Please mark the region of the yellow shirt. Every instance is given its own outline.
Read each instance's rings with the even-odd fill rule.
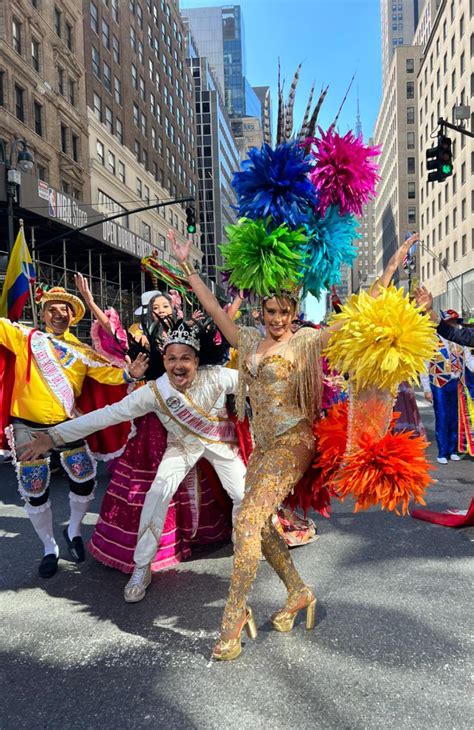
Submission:
[[[16,325],[4,318],[0,318],[0,344],[16,354],[15,369],[15,379],[12,396],[10,412],[11,416],[46,425],[53,425],[63,421],[69,417],[60,401],[42,375],[32,355],[31,360],[30,381],[26,382],[28,358],[28,345],[27,340],[30,329]],[[96,363],[107,362],[91,348],[83,344],[67,329],[62,336],[54,336],[55,340],[70,343],[76,352],[80,352],[83,358],[72,357],[65,346],[64,351],[54,350],[54,357],[71,385],[75,399],[80,395],[85,377],[88,376],[103,384],[124,385],[124,370],[108,365],[96,366],[88,365],[87,361]]]

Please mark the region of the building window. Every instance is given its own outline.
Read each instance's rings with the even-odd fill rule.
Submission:
[[[121,105],[122,103],[121,80],[116,77],[114,77],[114,96],[117,103]]]
[[[139,127],[139,116],[140,114],[138,105],[135,103],[133,103],[133,121],[136,126]]]
[[[102,190],[98,189],[98,208],[100,212],[106,215],[112,215],[123,211],[126,212],[126,209],[105,193]],[[128,216],[124,215],[123,217],[116,219],[116,223],[124,226],[128,228]]]
[[[138,78],[136,65],[132,63],[131,68],[131,72],[132,84],[135,89],[138,89]]]
[[[79,162],[79,136],[73,133],[72,133],[71,137],[72,147],[72,157],[75,162]]]
[[[103,80],[104,88],[110,93],[112,92],[111,77],[111,69],[109,65],[105,61],[103,64]]]
[[[136,53],[137,47],[136,34],[135,30],[132,26],[130,29],[130,40],[131,46],[134,52]]]
[[[63,153],[67,154],[67,127],[61,123],[60,128],[61,150]]]
[[[122,123],[120,119],[116,118],[115,122],[116,136],[120,143],[122,145],[124,140],[123,135],[123,127]]]
[[[118,38],[114,35],[113,34],[112,41],[112,48],[113,58],[116,63],[120,63],[120,42]]]
[[[115,156],[109,149],[108,154],[108,168],[111,173],[115,176],[116,172],[116,161]]]
[[[13,47],[16,52],[21,55],[22,51],[22,24],[14,18],[12,21],[12,35]]]
[[[35,71],[40,72],[40,42],[33,38],[32,37],[31,46],[31,56],[32,66]]]
[[[37,164],[37,173],[38,179],[42,181],[47,182],[47,171],[45,167]]]
[[[414,149],[415,147],[415,133],[413,132],[407,132],[407,148],[410,149]]]
[[[408,207],[407,219],[408,225],[415,225],[416,223],[416,209],[413,205]]]
[[[407,107],[407,124],[411,124],[415,123],[415,108],[413,107]]]
[[[416,191],[415,184],[414,182],[408,182],[408,189],[407,187],[408,193],[408,199],[415,199],[416,195]]]
[[[70,23],[66,22],[66,44],[68,49],[72,51],[73,51],[74,47],[74,29],[72,25]]]
[[[119,22],[119,0],[112,0],[112,16],[114,21],[118,24]]]
[[[414,99],[415,94],[414,93],[414,89],[415,85],[413,81],[410,81],[406,83],[406,98],[409,99]]]
[[[96,77],[100,79],[100,55],[98,50],[93,46],[91,47],[92,65],[92,69],[93,73]]]
[[[123,162],[119,160],[118,163],[118,172],[117,174],[120,181],[124,184],[126,183],[126,179],[125,166]]]
[[[467,251],[467,236],[464,234],[462,237],[461,251],[461,255],[466,255]]]
[[[61,37],[62,22],[62,12],[56,7],[55,6],[54,13],[54,26],[56,34],[60,37]]]
[[[137,177],[136,180],[136,193],[139,199],[143,198],[142,197],[142,183],[141,179]]]
[[[105,151],[103,143],[101,143],[98,139],[96,148],[97,152],[97,159],[100,164],[103,165],[105,164]]]
[[[148,223],[142,222],[142,236],[146,241],[150,243],[151,241],[151,227]]]
[[[463,221],[466,220],[466,199],[463,199],[461,205],[461,218]]]
[[[141,76],[139,80],[140,94],[141,97],[144,101],[146,99],[145,86],[145,82],[143,78]]]
[[[98,11],[97,6],[92,1],[90,4],[90,24],[93,31],[98,35],[99,30],[98,21]]]
[[[415,172],[415,158],[413,157],[408,157],[407,160],[407,173],[410,174],[414,174]]]
[[[93,108],[94,114],[97,120],[100,122],[102,121],[102,101],[100,96],[96,93],[94,93],[93,98]]]
[[[104,47],[108,50],[110,50],[110,33],[109,26],[106,20],[104,19],[103,18],[101,27],[102,31],[102,40]]]
[[[69,101],[72,106],[76,106],[76,84],[74,80],[70,79],[69,79],[68,83],[69,93]]]
[[[33,106],[34,108],[34,125],[35,131],[39,136],[43,136],[43,125],[42,121],[43,115],[43,110],[42,105],[35,101]]]
[[[58,92],[62,95],[64,96],[64,83],[65,73],[63,69],[59,67],[58,68]]]
[[[69,195],[70,191],[70,185],[68,181],[64,181],[64,179],[61,184],[61,189],[63,193]]]
[[[113,115],[111,107],[105,106],[104,122],[107,129],[112,135],[113,133]]]
[[[25,121],[24,106],[25,93],[24,89],[19,86],[15,84],[14,91],[15,89],[15,115],[17,119],[23,122]]]

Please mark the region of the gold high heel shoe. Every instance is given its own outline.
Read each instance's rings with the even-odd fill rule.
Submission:
[[[307,586],[288,599],[286,606],[273,614],[271,618],[272,623],[275,629],[280,632],[288,632],[292,630],[297,615],[300,610],[306,609],[306,629],[311,630],[315,627],[316,607],[316,598]]]
[[[248,607],[242,623],[238,631],[237,637],[222,641],[219,641],[214,648],[212,653],[212,657],[217,660],[229,661],[237,658],[241,653],[241,635],[244,627],[249,638],[256,639],[257,631],[255,620],[251,608]]]

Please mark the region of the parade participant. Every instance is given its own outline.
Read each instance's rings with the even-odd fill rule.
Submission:
[[[435,432],[438,449],[437,463],[445,465],[450,461],[457,461],[461,458],[458,454],[459,414],[458,387],[463,374],[464,364],[464,358],[462,348],[440,335],[438,327],[438,346],[437,351],[427,367],[427,371],[421,379],[425,399],[433,405],[435,420]],[[441,313],[442,320],[455,324],[459,319],[459,314],[452,309]]]
[[[133,557],[138,539],[140,519],[146,495],[152,484],[167,446],[167,431],[153,411],[134,420],[135,434],[128,441],[123,452],[114,459],[111,479],[101,503],[99,515],[88,549],[97,560],[108,566],[130,574],[135,568]],[[151,561],[151,571],[156,572],[191,557],[191,545],[227,540],[230,533],[229,508],[222,504],[220,484],[213,470],[200,462],[190,472],[170,502],[158,548]],[[96,318],[91,329],[92,340],[99,352],[113,359],[114,364],[123,364],[125,353],[137,343],[150,353],[150,363],[144,378],[149,381],[164,373],[162,350],[169,330],[182,313],[180,296],[177,291],[163,292],[156,290],[142,293],[141,305],[135,312],[141,323],[128,329],[133,339],[123,330],[118,315],[113,309],[101,310],[95,302],[86,279],[78,274],[76,284],[86,304]]]
[[[238,373],[219,366],[198,368],[200,361],[206,363],[206,354],[210,353],[209,337],[204,328],[181,321],[169,332],[164,348],[163,358],[166,374],[132,393],[121,401],[56,427],[36,437],[36,441],[25,449],[23,459],[33,459],[51,447],[72,439],[82,438],[98,429],[152,413],[156,414],[168,433],[168,443],[151,487],[147,493],[141,514],[138,540],[134,555],[135,569],[123,595],[127,602],[137,602],[143,599],[151,578],[150,564],[156,554],[169,504],[179,485],[202,456],[214,467],[224,488],[233,501],[234,517],[240,506],[244,489],[245,467],[237,448],[235,431],[225,408],[226,395],[237,391]]]
[[[234,528],[234,564],[229,595],[224,612],[219,641],[213,652],[213,657],[220,660],[232,660],[241,652],[240,638],[243,628],[252,636],[256,633],[254,618],[246,603],[248,593],[255,577],[261,552],[285,585],[288,595],[286,606],[272,615],[272,623],[278,631],[290,631],[299,610],[307,610],[306,626],[314,627],[316,598],[296,570],[285,542],[274,527],[272,516],[311,464],[314,455],[313,418],[320,408],[322,378],[321,365],[321,348],[327,344],[339,325],[325,329],[301,328],[294,335],[290,328],[296,312],[298,293],[280,291],[278,295],[268,295],[263,298],[262,313],[266,334],[263,338],[255,328],[238,327],[221,308],[217,300],[189,263],[190,242],[184,245],[174,242],[174,253],[198,299],[231,345],[238,349],[240,381],[237,402],[238,417],[243,417],[247,387],[253,416],[252,422],[255,447],[248,463],[245,498]],[[411,243],[403,244],[389,264],[396,270]]]
[[[50,459],[48,455],[32,464],[25,463],[18,452],[38,432],[74,417],[76,400],[79,396],[86,377],[104,384],[123,385],[134,380],[133,375],[141,377],[147,359],[142,356],[130,370],[112,367],[91,348],[82,344],[70,331],[70,327],[78,324],[84,314],[84,306],[78,298],[61,287],[54,287],[42,293],[42,321],[45,327],[45,333],[5,319],[0,319],[0,344],[15,354],[15,376],[10,408],[11,424],[6,431],[12,452],[20,494],[25,501],[25,510],[44,547],[44,556],[39,567],[40,577],[51,577],[57,570],[59,550],[54,536],[51,506],[49,499]],[[70,519],[63,533],[71,558],[77,562],[84,561],[84,548],[81,536],[81,524],[92,499],[95,486],[96,465],[83,439],[72,439],[58,449],[62,465],[67,475],[70,487]]]

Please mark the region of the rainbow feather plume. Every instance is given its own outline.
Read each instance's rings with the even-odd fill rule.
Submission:
[[[323,216],[330,205],[338,205],[341,215],[349,214],[362,215],[364,205],[375,196],[375,186],[380,178],[377,173],[378,167],[372,159],[380,154],[381,147],[365,145],[361,136],[355,137],[351,130],[342,138],[332,127],[325,133],[319,128],[320,137],[312,140],[312,153],[316,164],[311,169],[310,178],[317,191],[318,201],[316,209]]]
[[[242,169],[234,174],[232,183],[238,197],[237,209],[240,216],[256,220],[271,217],[275,225],[285,223],[292,228],[299,228],[307,219],[309,209],[314,209],[317,203],[317,198],[314,187],[308,176],[311,169],[311,157],[298,142],[294,141],[279,144],[274,150],[266,143],[260,149],[252,148],[248,154],[248,159],[241,163]]]
[[[292,289],[298,284],[301,278],[302,259],[301,248],[307,240],[303,228],[292,230],[284,223],[276,227],[272,227],[272,221],[270,217],[263,220],[241,219],[237,225],[226,226],[227,243],[221,245],[220,248],[224,261],[223,269],[228,273],[228,282],[239,290],[250,290],[258,296],[268,296],[273,293],[279,293],[283,290]]]
[[[345,264],[351,265],[357,253],[357,249],[353,242],[361,237],[357,231],[358,223],[353,215],[341,215],[338,206],[329,206],[323,216],[313,215],[305,226],[307,241],[302,250],[304,258],[303,287],[305,294],[309,292],[319,299],[322,291],[341,281],[340,265]]]

